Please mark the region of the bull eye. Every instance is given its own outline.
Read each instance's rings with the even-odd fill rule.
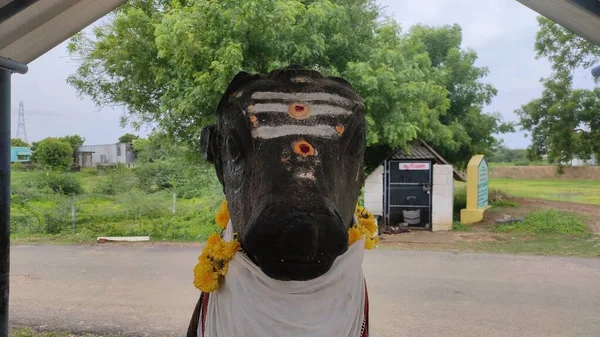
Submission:
[[[227,137],[226,142],[226,148],[229,155],[234,161],[239,161],[243,156],[243,148],[240,141],[239,136],[234,132],[233,132]]]

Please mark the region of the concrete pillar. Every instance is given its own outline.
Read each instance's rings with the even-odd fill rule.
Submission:
[[[433,165],[433,172],[432,221],[432,231],[447,231],[452,230],[453,218],[453,207],[454,189],[453,168],[451,165]]]

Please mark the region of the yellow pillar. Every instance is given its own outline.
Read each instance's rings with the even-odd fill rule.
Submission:
[[[488,167],[487,162],[483,155],[475,155],[469,162],[467,169],[467,188],[466,192],[467,198],[467,208],[461,210],[461,223],[466,224],[473,224],[482,221],[485,210],[489,208],[488,198],[489,194],[488,185]]]

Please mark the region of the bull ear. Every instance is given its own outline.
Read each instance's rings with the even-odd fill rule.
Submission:
[[[212,124],[202,128],[201,132],[200,143],[200,150],[202,155],[204,159],[213,164],[215,160],[215,147],[216,125]]]
[[[240,71],[231,81],[227,89],[226,90],[225,96],[228,96],[236,91],[241,87],[247,84],[252,81],[260,78],[261,76],[257,74],[250,74],[246,72],[242,71]]]

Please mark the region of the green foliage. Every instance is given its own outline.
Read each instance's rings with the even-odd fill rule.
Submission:
[[[169,139],[159,135],[154,135],[147,140],[134,141],[147,145],[139,148],[140,161],[135,169],[129,169],[117,167],[100,170],[86,169],[79,173],[35,172],[15,172],[12,176],[11,197],[13,208],[11,215],[11,235],[13,239],[60,240],[74,240],[78,242],[93,240],[98,236],[150,235],[153,240],[203,240],[212,232],[217,230],[214,215],[222,197],[221,187],[210,164],[190,161],[191,151],[185,147],[173,145]],[[77,229],[73,231],[72,213],[75,206]],[[178,196],[175,215],[173,213],[173,192]]]
[[[551,62],[553,69],[557,72],[570,72],[575,69],[581,68],[590,69],[594,66],[600,63],[600,47],[599,47],[575,33],[544,17],[539,16],[537,20],[540,28],[536,36],[535,49],[537,58],[546,58]]]
[[[129,191],[139,186],[137,178],[132,170],[123,168],[119,168],[108,172],[100,177],[94,187],[93,192],[99,194],[110,195],[112,196]],[[88,174],[95,175],[99,174],[97,170],[95,170]]]
[[[496,208],[515,208],[519,207],[519,203],[515,201],[511,200],[498,200],[496,201],[491,203],[492,206]]]
[[[473,153],[485,153],[497,144],[491,134],[509,130],[510,126],[502,124],[497,114],[486,114],[481,111],[497,92],[492,86],[479,82],[487,73],[487,69],[473,66],[477,55],[472,51],[461,49],[462,32],[458,26],[434,28],[420,26],[405,35],[394,21],[384,19],[374,0],[236,0],[224,2],[203,0],[193,1],[130,1],[117,11],[114,20],[95,28],[93,38],[80,34],[74,37],[68,47],[70,54],[82,61],[79,68],[67,81],[81,94],[88,96],[99,105],[122,104],[130,114],[123,121],[136,127],[151,122],[176,141],[183,141],[195,149],[201,127],[215,119],[216,104],[231,79],[239,71],[264,73],[291,63],[302,64],[330,75],[341,76],[349,80],[363,97],[367,108],[368,146],[370,151],[378,147],[395,149],[418,137],[424,138],[459,166],[467,162]],[[145,141],[134,141],[134,148],[143,148]],[[367,167],[381,159],[370,156]]]
[[[95,168],[83,168],[79,171],[87,175],[91,175],[94,176],[99,174],[99,170]]]
[[[509,179],[492,179],[489,186],[494,189],[500,189],[512,196],[527,198],[543,199],[567,202],[573,202],[600,205],[600,180],[531,180]]]
[[[573,88],[573,72],[581,67],[589,68],[596,64],[600,63],[600,48],[553,22],[545,18],[538,18],[540,29],[537,35],[535,47],[538,58],[545,57],[551,62],[554,72],[552,76],[542,80],[544,89],[540,98],[535,99],[524,105],[516,112],[520,117],[520,123],[523,129],[531,132],[532,144],[528,150],[528,158],[535,160],[547,155],[550,162],[555,162],[559,164],[559,170],[576,158],[589,161],[592,157],[600,158],[600,88],[590,90]]]
[[[58,139],[68,143],[70,144],[73,150],[75,156],[79,147],[85,143],[85,138],[84,138],[79,135],[75,134],[76,135],[69,135],[59,138]]]
[[[119,136],[118,142],[121,143],[127,143],[129,144],[134,143],[132,142],[141,138],[139,136],[128,133],[127,133],[120,137]]]
[[[181,178],[180,172],[174,164],[176,160],[169,161],[161,161],[150,163],[142,164],[137,167],[135,171],[140,183],[140,186],[145,192],[150,193],[174,188],[178,183]]]
[[[499,146],[489,157],[489,161],[492,163],[512,163],[529,162],[527,158],[527,149],[511,149],[504,146]]]
[[[466,208],[467,202],[466,190],[465,186],[460,188],[456,188],[455,191],[453,199],[453,208],[454,218],[456,219],[460,219],[460,214],[461,210]]]
[[[554,162],[564,166],[576,158],[588,160],[594,157],[600,159],[600,87],[593,90],[581,89],[573,89],[571,76],[565,73],[556,73],[551,78],[543,80],[544,88],[541,98],[535,99],[523,106],[515,112],[520,116],[521,125],[524,129],[531,131],[532,143],[528,154],[530,159],[535,160],[547,154],[549,162]]]
[[[30,144],[18,138],[11,138],[10,142],[10,146],[13,147],[30,147]]]
[[[75,175],[67,173],[49,172],[40,181],[40,186],[42,187],[47,186],[55,192],[60,194],[69,195],[77,195],[83,193],[81,182],[77,179]]]
[[[49,169],[56,170],[67,170],[71,168],[73,150],[70,144],[62,140],[55,138],[47,138],[36,144],[36,148],[33,153],[32,160]]]
[[[474,231],[474,229],[472,225],[467,225],[463,224],[459,221],[454,221],[452,226],[452,230],[458,232],[470,232]]]
[[[495,138],[496,134],[514,132],[514,126],[510,123],[503,123],[499,113],[484,113],[484,107],[491,104],[492,98],[497,95],[497,90],[493,85],[481,82],[489,72],[488,68],[474,66],[478,56],[473,49],[461,49],[462,39],[462,29],[458,24],[436,27],[417,25],[411,28],[409,38],[421,41],[437,74],[436,81],[445,87],[450,104],[449,109],[439,116],[439,122],[446,127],[441,129],[432,127],[422,131],[419,136],[429,142],[446,159],[454,165],[460,167],[465,167],[474,153],[488,155],[501,143]],[[440,131],[447,133],[450,137],[446,135]]]
[[[580,216],[574,213],[552,210],[539,210],[533,212],[526,216],[523,222],[501,225],[495,228],[495,231],[507,233],[542,234],[561,234],[577,236],[588,236],[592,234],[591,230]]]
[[[16,162],[11,164],[11,171],[21,171],[25,170],[25,166],[20,162]]]

